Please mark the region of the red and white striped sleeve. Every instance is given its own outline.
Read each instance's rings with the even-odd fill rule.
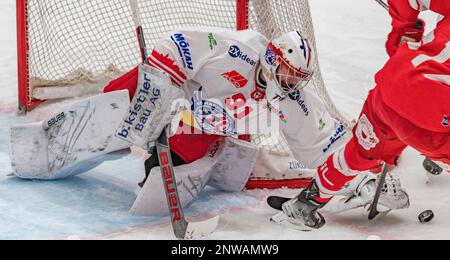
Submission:
[[[170,32],[161,38],[161,39],[155,46],[150,56],[150,65],[153,67],[166,72],[171,77],[173,84],[180,87],[188,80],[192,79],[199,70],[205,59],[209,58],[213,51],[206,47],[208,43],[208,32],[193,30],[184,29],[184,30]]]
[[[158,48],[155,48],[152,52],[149,58],[149,64],[156,69],[161,70],[167,73],[171,78],[173,84],[180,87],[187,81],[187,77],[184,71],[175,61],[173,55],[169,52],[161,53],[163,52],[158,51]]]

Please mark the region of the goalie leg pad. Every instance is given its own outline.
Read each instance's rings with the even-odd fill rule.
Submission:
[[[48,120],[41,122],[11,127],[10,150],[10,155],[12,167],[16,176],[21,178],[30,179],[53,180],[67,177],[82,173],[99,165],[105,160],[108,153],[128,148],[129,144],[114,137],[114,133],[129,105],[128,91],[119,91],[106,94],[97,95],[86,100],[75,103],[54,116]]]
[[[266,150],[264,148],[260,148],[260,150],[258,158],[252,173],[251,178],[255,180],[276,180],[284,180],[307,179],[312,179],[316,173],[316,169],[311,169],[307,168],[307,166],[296,159],[292,155],[285,153],[278,153]]]
[[[224,139],[224,147],[220,156],[221,159],[216,163],[212,169],[212,173],[208,185],[225,191],[234,192],[243,191],[256,164],[259,152],[257,146],[251,143],[228,137]],[[211,150],[208,156],[211,156],[211,152],[215,150]]]
[[[223,138],[216,141],[209,151],[206,156],[190,164],[174,167],[181,206],[184,208],[194,201],[207,184],[222,190],[229,191],[241,191],[247,182],[251,171],[258,155],[258,151],[254,145],[249,143],[231,138]],[[131,214],[137,216],[164,216],[168,214],[168,210],[163,183],[159,167],[155,167],[151,171],[144,186],[140,191],[137,198],[130,211]]]
[[[208,155],[192,163],[174,167],[180,201],[181,205],[183,208],[189,205],[205,187],[211,175],[211,170],[220,158],[220,155],[223,149],[223,142],[216,141],[218,145],[213,148],[214,152],[209,151]],[[137,216],[164,216],[169,213],[167,203],[162,177],[160,171],[160,167],[153,167],[144,185],[140,191],[130,211],[131,214]]]

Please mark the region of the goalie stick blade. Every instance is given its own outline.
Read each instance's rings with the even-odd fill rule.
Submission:
[[[166,181],[165,186],[166,197],[171,215],[171,222],[175,236],[179,239],[197,239],[210,234],[217,228],[219,217],[217,216],[204,221],[190,223],[186,221],[182,210],[175,178],[175,174],[167,174],[167,172],[174,173],[172,159],[170,154],[170,150],[168,137],[168,133],[170,133],[170,124],[163,131],[156,142],[157,151],[163,180]],[[130,5],[135,23],[138,41],[141,53],[141,58],[145,64],[149,64],[146,44],[144,35],[144,31],[142,27],[142,20],[138,2],[135,0],[130,0]],[[175,197],[175,202],[178,207],[176,210],[179,215],[173,216],[177,213],[170,209],[173,204]],[[180,218],[182,221],[178,223],[174,222],[174,218]],[[169,189],[169,183],[175,184],[175,186]],[[164,160],[161,160],[163,154]],[[164,165],[167,167],[164,170]]]
[[[371,221],[375,221],[379,219],[381,219],[387,216],[392,210],[386,210],[388,211],[378,212],[377,213],[375,216],[374,215],[372,219],[368,219]]]
[[[290,229],[293,229],[298,231],[307,232],[311,232],[313,229],[304,225],[302,222],[296,219],[292,218],[288,216],[283,212],[280,212],[272,217],[270,220],[272,222],[286,227]]]
[[[281,211],[282,209],[282,205],[286,202],[290,200],[291,200],[291,198],[276,196],[269,196],[267,199],[267,204],[272,208]]]
[[[161,134],[156,142],[156,148],[158,155],[158,159],[160,163],[160,168],[165,190],[167,203],[171,217],[171,222],[175,236],[179,239],[197,239],[210,234],[215,230],[218,224],[219,217],[214,217],[205,221],[195,222],[187,222],[180,202],[178,189],[176,183],[175,173],[169,146],[168,134],[170,130],[168,125]]]
[[[376,2],[382,6],[385,10],[389,11],[389,7],[387,3],[382,0],[375,0]]]
[[[204,221],[196,222],[189,222],[187,226],[187,228],[183,237],[182,237],[178,239],[193,240],[200,239],[213,233],[216,229],[218,225],[219,221],[219,216],[218,216],[211,218]]]

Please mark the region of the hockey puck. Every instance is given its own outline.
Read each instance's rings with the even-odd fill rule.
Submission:
[[[418,217],[419,221],[422,223],[427,223],[431,221],[434,217],[434,215],[433,211],[429,210],[422,212]]]
[[[425,170],[429,173],[433,175],[438,175],[442,174],[443,170],[441,167],[434,162],[427,158],[426,158],[423,163],[423,166]]]

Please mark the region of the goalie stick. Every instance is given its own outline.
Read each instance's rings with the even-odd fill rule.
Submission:
[[[389,12],[389,5],[382,0],[374,0],[387,11]],[[419,19],[418,19],[416,24],[416,28],[417,30],[421,30],[422,29],[424,25],[422,21]]]
[[[388,11],[389,11],[389,7],[388,4],[387,4],[382,0],[374,0],[379,4],[385,9]]]
[[[175,177],[168,139],[168,134],[170,126],[169,124],[160,135],[156,142],[156,147],[167,200],[168,206],[170,212],[172,225],[175,236],[179,239],[197,239],[210,234],[217,228],[219,218],[218,216],[199,222],[188,222],[185,218],[181,205]],[[137,0],[130,0],[130,4],[136,29],[142,61],[148,65],[148,55],[144,35],[139,7]]]
[[[379,200],[389,169],[388,163],[383,163],[383,169],[380,175],[377,186],[375,194],[373,200],[368,209],[369,213],[368,219],[371,220],[375,219],[380,213],[377,209],[378,204]],[[282,205],[286,202],[290,200],[290,198],[275,196],[271,196],[267,198],[267,202],[270,207],[277,210],[282,210]],[[278,223],[287,221],[287,218],[280,218],[284,215],[280,213],[275,216],[277,219],[272,218],[271,220]],[[294,223],[290,223],[291,226]]]

